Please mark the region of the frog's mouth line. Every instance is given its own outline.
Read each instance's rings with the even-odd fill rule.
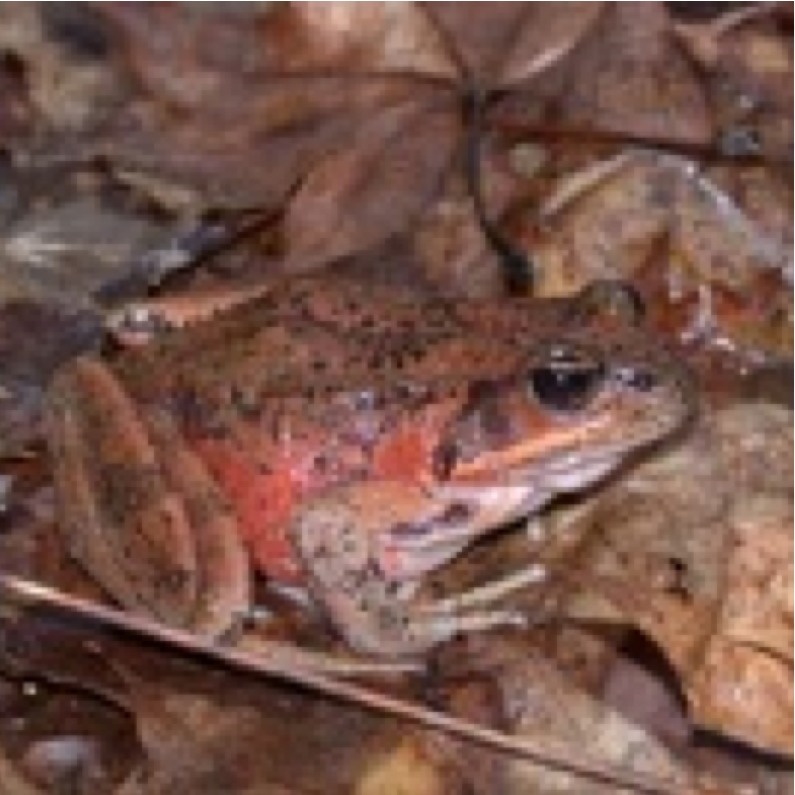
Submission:
[[[598,481],[615,469],[624,459],[626,450],[617,446],[612,450],[598,454],[579,455],[571,454],[548,469],[539,471],[519,482],[504,481],[454,484],[447,483],[434,489],[434,498],[446,507],[435,516],[418,523],[394,528],[388,535],[388,542],[392,550],[416,559],[414,568],[431,568],[431,561],[437,566],[451,558],[480,535],[516,519],[536,512],[559,493],[581,489]]]
[[[613,471],[634,452],[663,437],[680,423],[671,420],[670,429],[663,428],[659,413],[656,421],[636,426],[631,436],[597,442],[595,438],[616,426],[604,414],[556,435],[554,444],[545,449],[535,440],[505,450],[489,452],[470,462],[463,462],[453,469],[449,479],[431,487],[433,500],[443,507],[438,513],[419,522],[395,527],[380,537],[377,557],[392,562],[391,570],[396,580],[416,579],[452,560],[477,539],[496,528],[536,512],[558,494],[581,490],[601,480]]]
[[[492,472],[516,470],[524,469],[527,462],[535,461],[541,463],[550,459],[573,454],[587,447],[589,439],[603,431],[608,425],[608,419],[603,415],[566,427],[557,428],[554,433],[554,441],[551,445],[549,438],[531,438],[505,448],[480,453],[474,460],[458,462],[451,474],[453,480],[477,478]],[[566,446],[572,451],[570,454],[564,453]]]
[[[580,420],[569,427],[557,427],[552,432],[498,449],[482,452],[470,460],[457,460],[448,477],[447,484],[493,484],[491,475],[496,472],[506,473],[510,483],[534,483],[549,474],[553,476],[564,471],[570,472],[618,456],[626,456],[633,451],[666,436],[681,424],[681,417],[672,415],[668,422],[664,413],[647,411],[651,416],[643,420],[634,415],[622,424],[621,417],[606,413]],[[635,426],[628,434],[626,425]],[[569,486],[563,484],[560,488],[568,490]]]
[[[495,488],[502,486],[524,486],[545,487],[554,493],[575,490],[591,484],[616,467],[620,461],[660,438],[661,434],[655,429],[643,434],[638,432],[630,438],[625,436],[619,441],[605,442],[600,446],[593,443],[592,449],[584,449],[583,435],[561,440],[565,443],[535,456],[527,455],[527,448],[520,446],[501,453],[490,453],[488,462],[481,461],[455,469],[450,478],[440,488],[449,490]]]

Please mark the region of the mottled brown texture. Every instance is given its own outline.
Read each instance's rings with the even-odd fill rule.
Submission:
[[[228,535],[243,537],[258,568],[277,580],[307,583],[327,608],[337,603],[347,582],[357,581],[366,604],[330,610],[348,640],[371,630],[355,630],[350,616],[390,615],[392,624],[407,620],[406,605],[395,606],[391,583],[418,579],[500,524],[536,509],[557,492],[575,490],[603,476],[629,452],[674,430],[692,409],[687,379],[672,357],[637,326],[614,312],[613,289],[596,286],[573,298],[492,303],[457,303],[441,297],[327,276],[288,280],[242,307],[123,356],[108,369],[96,361],[81,360],[61,372],[51,393],[53,453],[66,528],[90,543],[72,546],[76,555],[124,604],[149,605],[163,619],[216,631],[242,610],[248,592],[245,562]],[[389,651],[378,629],[368,650]],[[421,632],[405,649],[423,648],[429,639]],[[565,392],[580,385],[587,390],[572,403]],[[328,530],[318,546],[318,522]],[[592,375],[582,381],[583,361]],[[375,510],[386,501],[392,511]]]

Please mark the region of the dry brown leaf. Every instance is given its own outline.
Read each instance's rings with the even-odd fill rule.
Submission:
[[[136,720],[146,758],[130,775],[118,790],[118,795],[154,795],[179,791],[210,793],[219,791],[264,792],[268,789],[249,789],[254,783],[251,777],[251,761],[244,756],[248,743],[254,745],[259,722],[256,710],[248,707],[228,707],[220,709],[210,699],[197,695],[162,692],[155,695],[156,700],[143,699],[139,691],[137,701]]]
[[[404,726],[347,707],[266,685],[220,689],[218,694],[191,693],[140,680],[132,686],[130,697],[144,755],[115,795],[165,795],[176,791],[210,795],[225,791],[253,795],[280,793],[315,795],[319,786],[329,795],[355,792],[364,795],[407,791],[433,795],[451,792],[442,763],[432,757]]]
[[[444,39],[450,55],[460,67],[459,78],[468,75],[485,89],[521,89],[533,83],[538,76],[570,54],[589,31],[601,14],[603,2],[550,2],[541,7],[533,3],[508,3],[480,2],[476,3],[448,3],[425,6],[424,10],[444,34]]]
[[[424,10],[414,3],[394,4],[365,4],[341,1],[313,5],[299,3],[284,4],[268,16],[265,25],[285,34],[274,38],[274,60],[291,73],[305,73],[312,70],[337,70],[341,73],[366,73],[386,75],[404,73],[449,78],[455,77],[455,67],[446,48],[446,44]]]
[[[354,134],[350,148],[328,158],[309,175],[290,205],[285,222],[289,257],[302,268],[314,266],[375,245],[384,239],[404,231],[407,224],[414,224],[439,191],[444,174],[448,170],[458,132],[455,116],[444,106],[429,110],[414,103],[384,111],[370,123],[361,139]]]
[[[688,50],[706,72],[705,86],[710,93],[710,103],[726,151],[751,152],[759,149],[770,157],[785,159],[791,156],[793,136],[792,49],[787,39],[784,4],[756,3],[706,22],[676,24],[674,30]]]
[[[6,55],[5,59],[0,59],[0,94],[3,98],[3,102],[0,106],[0,146],[9,147],[17,140],[30,133],[33,111],[28,90],[22,77],[18,62],[11,56]]]
[[[263,9],[205,11],[186,7],[107,7],[103,9],[120,29],[122,46],[144,92],[142,108],[131,130],[115,129],[108,134],[108,156],[116,163],[143,170],[162,169],[174,179],[198,187],[206,201],[224,206],[279,204],[291,188],[329,154],[346,148],[351,137],[395,103],[407,102],[413,92],[413,84],[383,77],[395,67],[377,47],[389,43],[380,15],[362,14],[342,4],[315,11],[299,4]],[[417,48],[409,48],[404,55],[420,56]]]
[[[558,741],[573,749],[582,749],[590,755],[656,779],[668,780],[683,792],[689,791],[691,777],[686,767],[676,760],[665,746],[639,726],[634,725],[584,692],[575,688],[551,665],[532,659],[501,673],[500,683],[514,732],[544,742]],[[504,792],[508,795],[530,795],[534,793],[573,793],[583,795],[632,791],[616,788],[616,784],[603,784],[584,780],[516,760],[508,765]]]
[[[664,4],[654,2],[641,5],[630,3],[614,3],[609,5],[570,58],[562,60],[533,86],[533,93],[527,97],[526,104],[508,102],[513,122],[530,118],[583,132],[587,130],[618,133],[658,141],[705,144],[713,138],[713,128],[705,96],[697,73],[680,50],[672,34],[669,13]]]
[[[8,90],[24,86],[28,117],[28,133],[53,132],[62,135],[86,128],[100,120],[118,98],[118,77],[105,57],[103,33],[95,28],[89,33],[90,21],[79,18],[91,16],[75,8],[55,8],[34,4],[12,7],[4,6],[0,11],[0,50],[6,63],[0,69],[0,75],[16,62],[19,79],[8,84],[1,78],[3,103],[0,112],[0,135],[3,131],[4,117],[10,113],[15,123],[25,120],[16,115],[25,109],[18,104],[20,98]],[[70,44],[59,40],[59,30],[70,25],[85,31],[82,46],[76,54],[75,39]],[[24,149],[33,141],[15,136],[15,143]]]
[[[412,242],[412,255],[429,279],[447,293],[475,298],[500,296],[504,294],[504,284],[500,277],[497,255],[485,237],[464,184],[449,174],[447,180],[455,183],[444,188],[440,199],[429,207],[416,227]],[[487,205],[496,216],[504,209],[515,189],[515,184],[498,168],[487,167],[483,190]]]
[[[264,12],[201,13],[193,9],[110,7],[105,11],[120,29],[127,59],[147,95],[131,131],[113,129],[107,153],[112,162],[137,169],[160,168],[174,178],[200,185],[206,199],[227,205],[280,202],[294,185],[301,185],[285,219],[287,255],[294,267],[309,267],[363,249],[410,228],[439,191],[459,143],[461,128],[459,90],[474,81],[485,91],[530,80],[572,49],[599,13],[598,4],[584,4],[580,15],[556,6],[551,16],[542,16],[530,5],[424,7],[420,5],[366,7],[340,1],[319,6],[287,5]],[[471,13],[479,14],[479,25],[471,26]]]
[[[153,172],[198,192],[202,203],[227,207],[278,205],[296,181],[384,104],[389,105],[396,87],[371,81],[351,89],[338,74],[312,69],[300,79],[284,73],[291,68],[284,53],[303,52],[297,23],[282,18],[293,13],[268,9],[207,10],[185,7],[123,7],[110,4],[101,8],[118,30],[118,44],[140,86],[140,100],[106,132],[103,150],[117,169],[122,172]],[[398,98],[406,95],[398,89]]]
[[[746,503],[738,506],[732,517],[733,545],[727,571],[726,596],[722,603],[715,634],[688,686],[694,718],[702,725],[744,738],[760,747],[784,754],[790,753],[793,727],[792,670],[793,571],[792,504],[786,497],[748,497]]]
[[[165,225],[140,213],[113,207],[100,195],[75,195],[37,207],[35,197],[28,206],[23,202],[16,208],[22,217],[0,227],[0,305],[13,301],[26,300],[42,304],[65,307],[71,311],[97,309],[96,295],[107,285],[134,272],[136,265],[146,252],[165,243],[167,234]]]
[[[39,420],[42,394],[55,369],[62,361],[97,344],[101,336],[101,325],[96,316],[85,312],[65,311],[28,302],[14,302],[0,308],[0,359],[3,363],[0,379],[0,456],[18,455],[33,441],[40,438]]]
[[[370,765],[365,769],[354,790],[355,795],[390,795],[394,793],[406,793],[406,795],[448,795],[451,791],[450,781],[440,768],[413,736],[407,735],[405,739],[383,754],[375,755]]]
[[[684,159],[659,153],[630,151],[611,159],[597,162],[560,180],[542,208],[546,226],[534,252],[544,277],[539,290],[548,294],[569,293],[596,278],[629,278],[654,297],[650,302],[663,327],[686,340],[757,354],[788,356],[791,350],[792,303],[786,281],[791,265],[790,224],[764,213],[771,220],[759,224],[759,208],[751,215],[705,173]],[[770,189],[764,201],[768,206],[775,196],[785,200],[788,190],[773,177],[758,175],[758,183]],[[667,242],[662,257],[657,251],[661,237]]]
[[[591,620],[628,622],[642,629],[661,647],[681,679],[694,721],[769,751],[790,753],[792,729],[792,494],[792,413],[767,404],[751,404],[721,411],[702,432],[680,448],[643,465],[609,491],[590,515],[579,513],[573,520],[585,540],[576,578],[581,580],[567,607],[569,613]]]
[[[315,7],[288,3],[276,9],[201,12],[195,9],[110,6],[104,11],[122,31],[120,41],[144,92],[130,129],[115,129],[107,154],[112,163],[138,169],[158,168],[185,182],[200,186],[206,199],[228,205],[282,201],[293,186],[300,185],[295,201],[288,205],[285,243],[290,269],[307,267],[364,249],[411,229],[439,192],[461,139],[462,99],[477,91],[487,104],[486,123],[506,106],[546,120],[666,140],[707,141],[711,135],[700,86],[673,42],[664,5],[646,3],[640,12],[620,3],[604,11],[601,3],[455,4],[362,7],[354,3],[334,2]]]

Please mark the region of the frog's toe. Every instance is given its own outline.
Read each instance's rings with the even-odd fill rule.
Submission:
[[[424,637],[429,641],[431,645],[440,643],[462,634],[486,631],[501,628],[525,628],[528,624],[528,617],[520,611],[514,610],[489,610],[463,613],[454,613],[435,615],[426,615],[424,610],[418,615],[414,615],[411,620],[411,631],[415,636]]]
[[[537,586],[547,582],[548,574],[546,566],[538,563],[532,563],[522,568],[473,588],[429,603],[423,607],[424,612],[435,613],[454,613],[476,608],[482,608],[499,601],[514,593],[524,590],[529,587]]]

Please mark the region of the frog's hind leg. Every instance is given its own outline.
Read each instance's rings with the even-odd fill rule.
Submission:
[[[435,501],[415,485],[390,482],[365,482],[332,489],[301,506],[294,518],[293,530],[298,550],[305,567],[311,590],[337,628],[351,646],[364,653],[394,656],[420,654],[458,634],[508,626],[525,626],[525,617],[517,611],[486,608],[487,604],[495,599],[497,591],[514,590],[529,578],[524,576],[489,593],[488,586],[448,600],[426,602],[416,597],[415,578],[405,579],[397,568],[390,569],[383,541],[397,527],[432,528],[438,511]],[[439,556],[439,565],[452,556],[446,548]],[[467,539],[459,538],[457,551],[467,545]]]
[[[101,362],[86,358],[75,361],[57,375],[48,397],[47,424],[61,528],[71,555],[123,606],[173,625],[187,627],[212,637],[220,633],[248,606],[250,585],[247,558],[230,513],[216,487],[164,412],[140,412],[111,372]]]

